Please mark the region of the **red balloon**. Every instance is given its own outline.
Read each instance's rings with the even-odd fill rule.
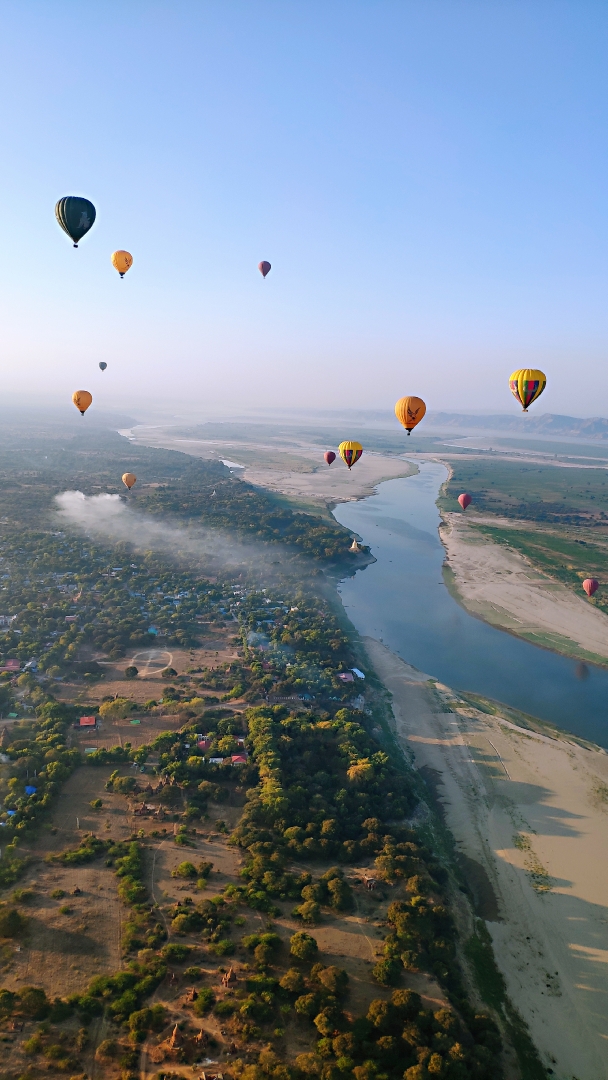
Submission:
[[[472,497],[467,493],[463,493],[458,497],[458,501],[464,511],[470,505],[472,501]]]
[[[264,278],[265,278],[271,269],[271,264],[267,261],[264,260],[258,264],[258,269],[262,274]]]
[[[336,458],[336,454],[332,451],[328,451],[324,453],[324,458],[327,464],[331,465]]]
[[[582,586],[587,595],[590,597],[595,593],[599,586],[599,583],[596,579],[590,578],[583,580]]]

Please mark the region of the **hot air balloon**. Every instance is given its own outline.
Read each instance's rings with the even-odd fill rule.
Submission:
[[[105,362],[99,362],[99,367],[102,372],[106,370],[107,367],[107,363]]]
[[[94,205],[87,199],[75,196],[69,196],[61,199],[56,203],[55,212],[58,223],[74,243],[74,247],[78,247],[78,241],[91,229],[96,217],[96,211]]]
[[[426,406],[423,400],[415,396],[407,396],[400,399],[395,406],[395,413],[399,421],[405,428],[409,437],[414,427],[422,420],[426,412]]]
[[[85,411],[89,408],[92,403],[92,396],[87,390],[78,390],[73,393],[72,400],[75,406],[79,409],[80,413],[84,416]]]
[[[332,464],[336,457],[336,454],[332,451],[328,451],[324,453],[324,458],[329,467]]]
[[[129,270],[133,263],[133,257],[127,250],[116,250],[111,257],[111,261],[116,270],[119,272],[121,279],[124,278],[125,273]]]
[[[582,586],[588,597],[591,597],[597,590],[599,586],[599,582],[595,579],[591,578],[588,578],[583,581]]]
[[[363,452],[363,447],[359,442],[353,441],[343,441],[339,446],[339,453],[343,460],[347,465],[349,471],[355,463],[359,460]]]
[[[271,264],[267,261],[264,260],[259,263],[258,266],[259,271],[261,272],[264,278],[265,278],[271,269]]]
[[[467,493],[463,493],[458,496],[458,501],[464,511],[470,505],[472,501],[472,497]]]
[[[518,401],[522,406],[524,412],[527,412],[528,408],[540,395],[543,391],[546,385],[546,376],[542,371],[535,369],[519,369],[511,374],[509,381],[510,390]]]
[[[126,472],[122,477],[122,481],[129,490],[133,487],[136,482],[136,476],[130,472]]]

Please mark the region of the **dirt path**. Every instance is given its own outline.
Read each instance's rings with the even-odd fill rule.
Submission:
[[[435,689],[377,641],[365,639],[366,648],[377,672],[392,695],[397,732],[402,745],[415,754],[415,764],[431,782],[462,857],[477,909],[493,937],[496,959],[506,979],[509,994],[530,1027],[533,1038],[546,1065],[559,1080],[608,1080],[608,861],[608,754],[528,731],[460,704],[447,688]],[[441,711],[449,704],[454,711]]]

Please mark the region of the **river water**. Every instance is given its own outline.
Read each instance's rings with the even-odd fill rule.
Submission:
[[[334,511],[335,518],[369,545],[377,561],[341,583],[339,589],[346,611],[359,633],[379,640],[413,666],[453,688],[483,695],[548,721],[565,730],[608,748],[608,670],[560,656],[499,630],[468,614],[451,596],[442,580],[444,549],[438,536],[439,514],[435,500],[448,472],[440,463],[422,463],[418,475],[382,482],[374,495],[358,502],[340,504]]]

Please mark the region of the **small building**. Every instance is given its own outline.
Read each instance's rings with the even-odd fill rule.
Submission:
[[[339,673],[337,677],[344,682],[354,682],[354,675],[350,672]]]
[[[231,762],[233,766],[238,765],[246,765],[248,762],[248,758],[246,754],[242,753],[238,754],[232,755]]]
[[[0,666],[0,671],[15,672],[19,671],[21,667],[20,661],[18,659],[10,658],[5,661],[3,665]]]
[[[88,729],[97,727],[97,718],[94,716],[84,716],[80,717],[75,726],[79,729]]]

